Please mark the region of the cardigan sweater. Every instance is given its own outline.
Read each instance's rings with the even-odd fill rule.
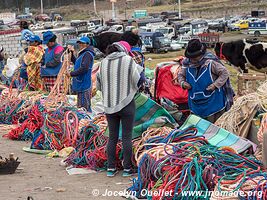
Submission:
[[[104,108],[105,113],[112,114],[118,112],[128,105],[133,99],[135,95],[138,90],[138,82],[140,79],[140,75],[143,69],[140,65],[136,64],[130,56],[123,52],[114,52],[106,57],[101,63],[99,72],[97,75],[97,89],[102,91],[103,100]]]

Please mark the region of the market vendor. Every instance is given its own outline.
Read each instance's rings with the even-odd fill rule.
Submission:
[[[74,71],[70,72],[69,76],[73,77],[72,82],[72,91],[77,92],[78,98],[78,107],[84,107],[87,111],[91,112],[91,98],[92,74],[92,70],[94,62],[94,58],[95,54],[93,49],[90,45],[90,39],[87,37],[81,37],[77,42],[79,46],[78,58],[75,58],[74,53],[74,49],[73,47],[69,47],[69,49],[72,53],[71,61],[74,63]]]
[[[29,26],[28,22],[24,21],[22,21],[20,22],[21,34],[21,45],[23,49],[26,49],[28,47],[29,43],[29,41],[30,37],[34,35],[32,31],[29,30]]]
[[[225,66],[218,60],[216,56],[206,50],[206,46],[197,39],[192,39],[194,40],[190,40],[186,49],[185,54],[186,59],[183,62],[183,66],[182,70],[178,73],[178,80],[183,89],[187,89],[189,94],[188,98],[188,102],[190,110],[195,114],[213,123],[226,111],[230,109],[230,108],[233,103],[233,99],[234,93],[229,80],[229,73]]]
[[[57,37],[53,32],[49,31],[48,31],[43,33],[43,44],[46,44],[48,48],[47,47],[45,51],[44,62],[44,66],[42,66],[41,71],[41,76],[43,79],[44,84],[45,88],[48,92],[50,92],[55,84],[57,77],[62,65],[61,59],[62,53],[63,55],[64,48],[55,41]],[[61,90],[63,90],[63,84],[61,88]]]
[[[21,69],[21,73],[23,77],[27,77],[28,82],[30,90],[43,90],[43,83],[41,79],[40,68],[42,59],[44,54],[44,50],[42,46],[42,42],[39,36],[35,35],[32,35],[29,39],[30,44],[28,48],[27,47],[27,52],[24,57]]]
[[[112,177],[117,173],[116,164],[116,148],[119,136],[120,123],[122,128],[123,161],[124,170],[123,176],[131,176],[133,172],[132,167],[132,133],[134,125],[135,111],[136,110],[134,97],[143,81],[144,81],[140,75],[143,70],[141,66],[135,63],[133,59],[129,55],[129,43],[125,42],[118,42],[114,43],[107,48],[107,56],[101,63],[99,72],[97,75],[97,88],[102,92],[104,109],[108,123],[109,133],[109,139],[107,147],[108,163],[107,176]]]

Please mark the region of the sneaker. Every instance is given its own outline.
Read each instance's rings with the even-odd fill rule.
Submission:
[[[107,172],[107,177],[114,177],[118,172],[116,168],[111,168],[109,169],[108,167]]]
[[[123,172],[122,176],[125,177],[129,177],[135,174],[135,172],[131,169],[124,169]]]

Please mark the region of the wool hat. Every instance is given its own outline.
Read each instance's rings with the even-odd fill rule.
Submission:
[[[77,42],[78,43],[90,44],[90,39],[88,37],[84,36],[85,37],[81,37]]]
[[[48,43],[50,39],[51,39],[56,35],[54,33],[50,31],[47,31],[43,33],[43,44],[47,44]]]
[[[125,41],[118,41],[120,42],[116,42],[112,44],[115,45],[118,49],[120,52],[124,52],[128,54],[129,54],[129,53],[131,50],[131,46]]]
[[[42,41],[38,35],[31,35],[29,39],[30,42],[37,42],[42,43]]]
[[[195,58],[199,56],[204,55],[206,52],[206,46],[204,44],[203,45],[199,39],[194,39],[190,40],[186,48],[185,53],[185,57],[190,58]]]

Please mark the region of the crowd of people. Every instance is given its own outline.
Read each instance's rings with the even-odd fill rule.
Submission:
[[[134,125],[135,113],[136,111],[134,97],[143,86],[146,80],[145,75],[144,56],[138,46],[140,40],[138,35],[130,31],[123,36],[121,41],[113,43],[107,47],[105,58],[101,62],[100,67],[97,77],[97,89],[102,92],[104,110],[108,122],[109,132],[109,140],[107,145],[108,165],[107,176],[113,177],[117,172],[115,162],[116,146],[119,138],[120,128],[122,133],[123,153],[123,168],[124,166],[123,176],[129,176],[134,172],[131,161],[132,155],[132,133]],[[230,109],[233,102],[234,93],[229,80],[229,72],[216,56],[207,50],[206,46],[197,39],[193,39],[188,43],[182,63],[182,69],[177,76],[177,82],[181,88],[188,91],[188,106],[191,112],[213,123],[225,112]],[[23,55],[20,70],[20,77],[28,82],[29,90],[41,90],[50,92],[55,84],[59,72],[62,66],[62,57],[64,49],[61,45],[57,43],[57,37],[52,31],[47,31],[43,33],[43,39],[29,31],[27,26],[24,24],[22,32]],[[74,46],[68,46],[68,50],[73,64],[72,70],[65,73],[72,79],[71,89],[78,97],[77,107],[82,107],[92,113],[91,105],[92,73],[95,55],[90,38],[86,37],[82,37],[77,40],[79,51],[75,52]],[[0,49],[0,70],[3,70],[3,49]]]

